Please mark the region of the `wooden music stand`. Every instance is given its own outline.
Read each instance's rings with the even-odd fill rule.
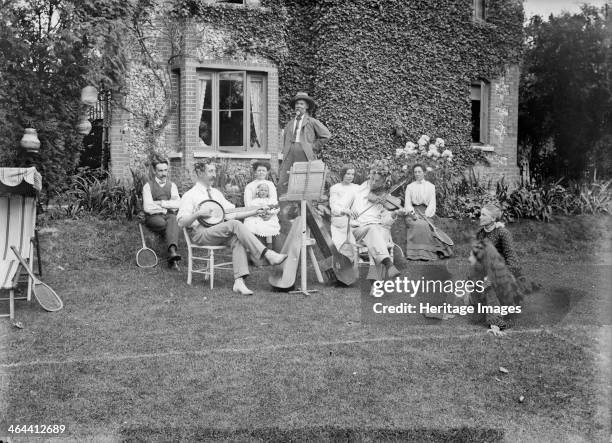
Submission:
[[[301,293],[305,295],[310,295],[318,290],[307,290],[307,247],[315,244],[313,240],[309,238],[307,230],[307,219],[306,214],[308,201],[320,199],[324,189],[325,179],[327,171],[324,162],[319,160],[307,162],[297,162],[293,164],[289,172],[290,176],[288,186],[288,191],[282,200],[291,201],[301,201],[300,207],[302,230],[300,257],[301,265],[300,269],[301,283],[300,289],[289,292],[291,293]],[[319,281],[322,281],[321,273],[317,266],[314,254],[311,249],[311,257]]]

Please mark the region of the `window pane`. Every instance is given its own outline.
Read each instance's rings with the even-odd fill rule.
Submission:
[[[481,104],[480,100],[471,100],[471,116],[472,132],[471,130],[472,138],[472,142],[477,143],[481,143],[480,130],[480,116]]]
[[[232,110],[236,109],[243,110],[244,102],[244,73],[221,73],[219,76],[219,110]]]
[[[485,20],[485,12],[486,4],[485,0],[474,0],[474,15],[476,18],[481,20]]]
[[[471,88],[471,100],[481,100],[481,86],[479,85],[472,85]]]
[[[204,110],[201,116],[201,120],[199,126],[199,136],[202,142],[200,145],[203,147],[208,147],[212,146],[212,110]]]
[[[219,138],[219,146],[243,146],[243,110],[234,110],[232,111],[220,111],[219,116],[219,127],[220,131]]]

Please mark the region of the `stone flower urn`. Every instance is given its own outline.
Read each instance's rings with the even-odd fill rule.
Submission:
[[[82,135],[87,135],[91,132],[92,126],[92,125],[87,116],[83,116],[83,117],[79,123],[78,122],[77,129],[78,133]]]

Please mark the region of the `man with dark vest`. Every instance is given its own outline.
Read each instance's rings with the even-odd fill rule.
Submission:
[[[331,136],[330,131],[319,121],[309,115],[315,112],[316,106],[315,102],[306,92],[298,92],[295,97],[291,100],[291,105],[295,111],[295,117],[290,120],[284,128],[282,153],[283,155],[283,160],[279,169],[279,176],[278,191],[279,195],[287,193],[289,177],[288,173],[294,162],[303,162],[316,160],[318,153]]]
[[[182,258],[177,252],[179,229],[176,216],[180,203],[180,198],[176,184],[168,180],[168,169],[169,165],[167,160],[156,155],[151,162],[155,177],[144,185],[142,190],[143,204],[143,209],[146,215],[145,220],[145,225],[152,231],[164,235],[168,246],[168,267],[178,270],[178,266],[177,262]]]

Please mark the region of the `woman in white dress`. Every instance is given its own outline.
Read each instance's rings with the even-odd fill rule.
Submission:
[[[452,253],[450,247],[444,244],[434,236],[428,223],[422,217],[429,219],[435,216],[436,208],[435,186],[431,183],[424,179],[425,173],[424,167],[417,163],[413,168],[415,180],[407,186],[405,198],[405,208],[407,215],[406,220],[407,228],[407,241],[405,257],[412,260],[435,260],[442,258],[450,257]]]
[[[259,161],[253,164],[253,169],[255,176],[255,180],[246,185],[244,192],[244,207],[278,205],[278,201],[276,189],[273,183],[267,179],[268,174],[271,167],[270,163],[265,161]],[[278,210],[274,209],[261,215],[249,217],[244,220],[244,225],[254,234],[263,239],[265,243],[273,237],[276,237],[280,232],[280,224],[277,216]]]
[[[330,188],[330,196],[329,200],[331,212],[331,234],[334,245],[338,248],[347,240],[347,223],[349,223],[350,208],[355,198],[356,192],[359,186],[353,183],[355,175],[355,168],[351,165],[345,165],[341,170],[342,181],[334,185]],[[352,232],[349,232],[349,241],[354,244],[355,242]]]

